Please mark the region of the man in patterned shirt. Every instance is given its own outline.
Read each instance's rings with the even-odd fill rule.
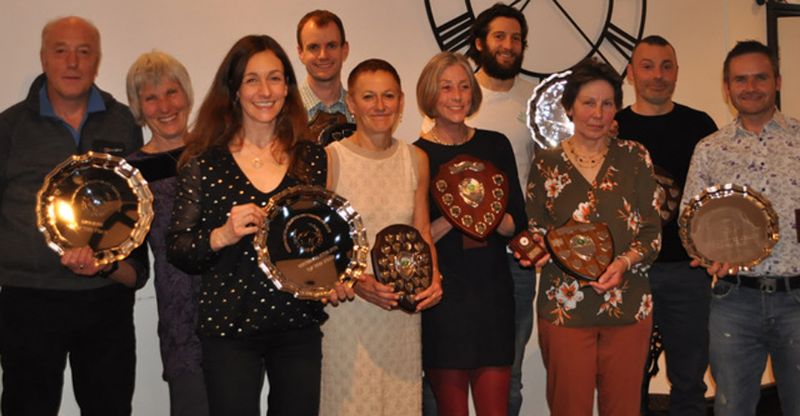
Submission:
[[[707,268],[708,273],[719,278],[713,288],[709,326],[711,368],[716,383],[715,416],[754,415],[759,398],[760,379],[768,356],[771,356],[781,404],[784,415],[800,415],[800,350],[797,346],[800,336],[800,238],[796,216],[800,207],[800,188],[797,177],[800,166],[800,122],[781,113],[775,108],[775,99],[781,83],[777,58],[765,45],[755,41],[741,41],[729,52],[724,62],[723,81],[726,95],[739,115],[734,121],[701,141],[697,146],[693,155],[683,196],[682,207],[694,196],[712,185],[730,183],[745,186],[762,194],[770,201],[778,215],[781,239],[774,247],[770,256],[748,271],[738,274],[738,267],[716,263]]]
[[[342,65],[349,53],[349,45],[345,38],[345,34],[342,21],[338,16],[328,10],[315,10],[306,14],[299,22],[297,28],[297,50],[300,59],[307,71],[306,81],[300,85],[301,96],[310,121],[320,112],[331,113],[340,113],[346,116],[349,122],[354,122],[353,116],[348,110],[345,103],[346,92],[342,85],[341,78]]]

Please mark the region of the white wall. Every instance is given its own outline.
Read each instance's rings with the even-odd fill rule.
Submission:
[[[74,14],[90,18],[102,32],[103,57],[97,84],[125,102],[124,76],[129,66],[140,53],[155,48],[171,53],[187,66],[193,79],[198,102],[203,99],[214,71],[229,47],[241,36],[250,33],[267,33],[276,38],[293,58],[297,75],[305,74],[294,53],[296,21],[306,12],[316,8],[328,8],[339,14],[345,23],[351,54],[344,67],[345,73],[364,58],[380,57],[394,63],[401,75],[406,93],[406,112],[396,137],[412,140],[416,137],[421,120],[415,105],[414,86],[421,67],[437,50],[425,13],[423,1],[347,0],[331,1],[311,0],[289,1],[261,0],[238,0],[226,2],[210,0],[142,0],[136,1],[80,0],[0,0],[0,74],[0,108],[6,108],[24,97],[31,82],[40,70],[38,59],[40,29],[46,21],[58,16]],[[748,38],[765,41],[765,10],[749,0],[649,0],[645,34],[659,33],[669,39],[678,51],[680,70],[676,101],[707,111],[720,126],[730,121],[731,113],[723,98],[720,80],[721,64],[727,50],[738,40]],[[136,311],[137,336],[139,341],[137,383],[134,407],[135,415],[168,415],[166,385],[160,379],[161,364],[157,350],[155,302],[151,286],[140,291]],[[545,414],[543,371],[535,334],[528,346],[524,370],[524,415]],[[69,384],[65,390],[62,415],[78,415]],[[631,86],[625,86],[626,104],[633,98]],[[537,55],[536,60],[550,60],[558,57]],[[797,96],[797,91],[784,91],[784,95]]]

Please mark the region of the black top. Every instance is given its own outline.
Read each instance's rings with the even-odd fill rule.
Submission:
[[[296,176],[304,177],[309,183],[324,186],[326,178],[326,155],[324,149],[307,141],[298,146],[294,163],[279,185],[269,193],[263,193],[254,187],[241,170],[228,149],[212,149],[192,160],[179,170],[178,187],[168,238],[168,258],[176,266],[190,274],[201,274],[198,331],[201,335],[223,337],[243,337],[265,335],[277,331],[296,329],[320,324],[328,318],[321,302],[298,300],[292,294],[278,290],[258,267],[256,252],[253,246],[253,235],[246,236],[237,243],[214,252],[210,246],[210,235],[212,230],[224,224],[233,205],[251,203],[264,207],[272,196],[291,186],[303,183]]]
[[[699,141],[717,130],[715,123],[706,113],[675,103],[673,110],[667,114],[655,116],[645,116],[634,113],[629,106],[617,113],[616,118],[619,124],[619,137],[638,141],[647,148],[654,164],[666,170],[675,178],[681,190],[683,189],[694,148]],[[689,257],[679,240],[677,217],[662,227],[662,248],[657,262],[688,261]]]
[[[489,235],[485,243],[470,247],[471,239],[455,227],[436,243],[439,269],[443,277],[442,284],[444,295],[440,304],[422,313],[423,364],[427,368],[474,368],[488,366],[507,366],[512,364],[514,347],[514,309],[513,284],[507,260],[506,247],[509,239],[495,232]],[[492,163],[507,175],[510,193],[506,212],[514,218],[516,233],[525,228],[527,223],[522,192],[519,185],[515,160],[511,144],[504,135],[492,131],[476,130],[475,137],[462,145],[448,146],[421,139],[414,143],[428,154],[431,179],[437,175],[440,167],[458,155],[467,154]],[[432,222],[443,215],[431,197],[430,216]]]
[[[179,270],[167,261],[166,248],[167,230],[170,224],[178,181],[176,165],[184,148],[183,147],[159,153],[147,153],[141,150],[134,152],[126,158],[131,165],[137,168],[147,181],[153,196],[153,205],[154,217],[149,231],[147,240],[153,254],[154,264],[154,286],[157,300],[158,318],[158,333],[165,380],[170,381],[184,374],[200,374],[201,351],[200,342],[196,334],[197,318],[197,301],[200,285],[200,277],[196,275],[189,275]]]

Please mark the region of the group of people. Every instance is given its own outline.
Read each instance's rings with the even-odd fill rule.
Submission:
[[[89,247],[67,249],[61,257],[48,248],[36,227],[34,200],[45,175],[67,157],[91,150],[123,156],[143,174],[154,195],[154,217],[147,241],[153,254],[163,374],[169,388],[171,415],[257,415],[265,374],[269,383],[268,415],[467,415],[470,392],[477,415],[519,415],[522,401],[521,366],[533,326],[533,304],[538,276],[538,335],[547,376],[547,400],[551,415],[591,415],[596,401],[601,415],[639,415],[653,325],[663,338],[671,389],[670,415],[706,414],[703,375],[710,361],[717,388],[715,410],[718,415],[753,415],[766,356],[771,356],[784,414],[800,414],[796,380],[800,357],[793,342],[800,310],[800,248],[795,214],[800,198],[792,173],[800,166],[800,124],[774,108],[780,81],[777,61],[767,47],[755,41],[738,42],[724,62],[723,86],[739,117],[718,132],[709,115],[671,101],[679,71],[675,50],[662,36],[649,36],[637,43],[626,74],[636,91],[635,103],[622,109],[622,78],[609,66],[589,59],[572,68],[561,99],[575,132],[554,148],[535,150],[523,117],[533,85],[519,76],[529,30],[523,13],[499,3],[480,13],[473,24],[467,56],[443,51],[428,61],[415,84],[418,109],[426,117],[416,142],[393,137],[405,104],[400,74],[384,59],[368,59],[355,66],[343,84],[341,70],[350,50],[341,18],[326,10],[307,13],[297,25],[297,50],[308,76],[298,79],[285,49],[267,34],[241,37],[224,57],[190,129],[193,92],[188,70],[172,56],[156,51],[142,54],[126,75],[129,109],[94,84],[100,57],[100,32],[87,20],[71,16],[49,22],[42,31],[41,74],[32,84],[27,99],[0,113],[0,361],[3,371],[2,415],[57,415],[65,365],[69,359],[77,402],[85,415],[130,415],[135,373],[134,292],[148,281],[148,257],[144,245],[120,262],[98,266]],[[417,314],[397,310],[399,295],[375,278],[370,264],[353,286],[338,284],[324,301],[302,300],[277,288],[258,267],[253,241],[271,197],[299,183],[322,186],[346,198],[361,216],[370,244],[385,226],[400,223],[415,227],[432,248],[432,284],[415,297]],[[779,215],[782,238],[764,263],[740,274],[735,266],[715,263],[704,271],[682,249],[675,219],[662,223],[655,171],[667,172],[684,190],[683,203],[709,185],[731,182],[745,184],[768,196]],[[492,163],[508,178],[508,202],[498,226],[482,241],[453,226],[430,194],[431,181],[449,161],[464,154]],[[596,282],[576,279],[545,256],[533,264],[506,249],[511,238],[527,229],[539,243],[547,231],[570,221],[607,224],[614,241],[614,254]],[[320,113],[340,113],[357,127],[351,136],[322,147],[307,135],[308,122]],[[142,125],[152,137],[143,145]]]

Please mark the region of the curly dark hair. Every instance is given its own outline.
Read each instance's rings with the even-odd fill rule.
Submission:
[[[475,62],[479,62],[480,52],[475,45],[477,39],[484,44],[488,33],[490,24],[495,18],[502,17],[512,18],[519,22],[521,29],[523,51],[527,48],[527,37],[529,29],[524,15],[517,9],[511,6],[501,3],[495,3],[493,6],[480,13],[477,17],[472,26],[469,41],[469,48],[465,55]]]

